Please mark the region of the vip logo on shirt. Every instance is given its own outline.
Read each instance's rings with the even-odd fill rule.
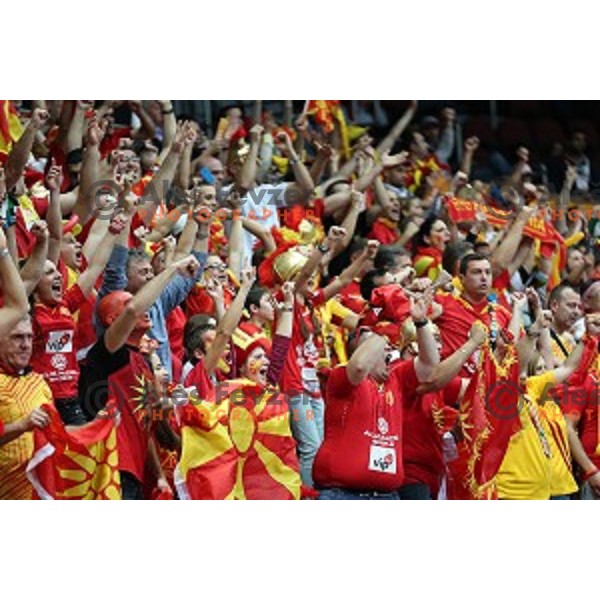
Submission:
[[[64,354],[60,353],[52,355],[51,363],[54,369],[58,371],[64,370],[67,366],[67,360]]]
[[[396,452],[394,448],[379,446],[374,444],[370,446],[369,470],[390,474],[396,474]]]
[[[46,353],[73,352],[72,338],[73,340],[73,331],[71,330],[61,331],[53,331],[49,333],[49,335],[46,347]]]

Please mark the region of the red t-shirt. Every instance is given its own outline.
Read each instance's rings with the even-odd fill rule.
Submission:
[[[198,314],[216,315],[216,309],[214,301],[210,295],[206,291],[203,285],[197,283],[192,289],[188,295],[185,302],[185,312],[188,318]],[[224,302],[225,308],[228,308],[233,299],[234,293],[226,287],[224,289]]]
[[[374,381],[368,377],[354,387],[347,378],[347,366],[340,366],[333,369],[329,377],[326,393],[325,426],[324,440],[317,454],[313,469],[313,477],[318,487],[338,487],[350,489],[389,492],[397,489],[402,485],[404,476],[402,450],[402,396],[415,389],[418,384],[413,361],[401,361],[393,370],[384,391],[380,391]]]
[[[435,296],[435,301],[443,307],[443,313],[436,319],[435,323],[439,328],[442,340],[442,357],[446,358],[457,350],[467,341],[471,327],[478,319],[489,328],[492,322],[492,315],[496,322],[498,331],[508,328],[511,318],[511,313],[503,307],[495,303],[491,303],[487,299],[477,304],[473,305],[461,297],[457,298],[450,294],[442,293]],[[459,374],[465,377],[470,377],[474,373],[475,365],[472,361],[468,361]]]
[[[381,217],[374,222],[370,232],[368,233],[367,238],[376,240],[385,245],[391,245],[396,243],[401,238],[398,229],[397,224],[390,220],[384,217]]]
[[[339,299],[342,305],[351,310],[359,316],[367,306],[367,303],[361,294],[360,287],[360,280],[354,280],[342,289],[339,295]]]
[[[595,453],[600,440],[600,433],[598,409],[598,389],[599,383],[594,374],[588,374],[583,385],[579,388],[569,387],[566,393],[560,394],[559,399],[562,412],[566,415],[572,415],[580,418],[578,427],[579,435],[582,445],[588,457],[596,467],[600,469],[600,454]],[[556,391],[563,392],[562,388]]]
[[[214,391],[215,386],[208,374],[204,365],[204,361],[201,358],[187,375],[184,382],[184,387],[189,387],[193,386],[196,387],[198,398],[202,399],[206,399],[210,393]]]
[[[34,371],[43,375],[52,391],[54,399],[59,399],[76,397],[78,393],[79,366],[77,360],[74,338],[75,330],[75,323],[73,315],[85,301],[85,297],[79,286],[76,284],[64,293],[62,302],[51,307],[37,302],[33,308],[33,350],[31,365]]]
[[[317,365],[319,357],[319,353],[315,344],[314,333],[314,327],[311,317],[313,313],[312,308],[323,304],[325,301],[322,288],[312,294],[303,306],[298,302],[294,303],[292,335],[280,381],[280,390],[288,395],[304,391],[315,397],[319,397],[321,393],[317,372]],[[303,330],[308,334],[306,338],[303,334]]]
[[[444,473],[444,466],[442,442],[443,424],[438,424],[438,420],[443,420],[443,416],[438,411],[443,411],[445,407],[453,405],[457,402],[461,387],[461,377],[456,377],[445,387],[441,390],[418,396],[414,394],[406,394],[403,399],[403,458],[404,462],[405,484],[418,483],[423,483],[429,486],[433,497],[437,496],[442,477]]]

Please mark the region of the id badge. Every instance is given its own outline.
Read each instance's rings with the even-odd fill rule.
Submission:
[[[372,444],[370,448],[369,465],[369,470],[390,474],[396,474],[397,470],[396,456],[396,452],[395,448],[384,447]]]

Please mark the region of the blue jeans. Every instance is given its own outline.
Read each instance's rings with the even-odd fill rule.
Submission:
[[[399,495],[400,499],[405,500],[432,500],[432,497],[430,489],[426,484],[420,483],[412,483],[401,486],[399,490]]]
[[[314,398],[305,393],[301,393],[290,397],[289,402],[290,418],[292,433],[297,445],[297,450],[300,466],[300,473],[303,485],[313,487],[312,467],[318,450],[322,443],[324,435],[324,400],[320,397]]]
[[[600,497],[596,493],[589,483],[587,481],[582,484],[579,492],[581,500],[596,500],[600,499]]]
[[[381,492],[361,492],[338,488],[328,488],[320,490],[319,500],[401,500],[397,491],[387,493]]]

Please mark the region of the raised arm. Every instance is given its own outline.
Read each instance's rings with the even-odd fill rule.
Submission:
[[[347,376],[350,383],[354,386],[358,385],[368,376],[375,366],[380,358],[386,347],[386,342],[385,338],[376,334],[373,334],[359,346],[352,355],[347,366]]]
[[[275,250],[276,246],[273,236],[270,230],[263,228],[257,220],[245,218],[245,217],[238,216],[234,218],[240,219],[244,229],[261,240],[267,254]]]
[[[439,390],[444,387],[457,376],[469,358],[487,339],[487,331],[482,323],[476,321],[471,328],[469,338],[461,347],[436,366],[433,370],[427,382],[420,386],[419,391],[422,393],[435,390]]]
[[[62,237],[62,219],[60,203],[60,191],[63,180],[62,167],[53,164],[48,172],[46,180],[46,184],[50,192],[49,203],[46,218],[49,234],[48,259],[57,266],[60,256]]]
[[[144,315],[160,295],[164,288],[176,272],[186,276],[193,276],[198,268],[198,262],[195,257],[191,256],[175,262],[141,288],[126,306],[124,310],[108,328],[105,335],[105,346],[110,353],[114,353],[124,345],[132,332],[138,319]]]
[[[6,189],[11,191],[22,175],[28,160],[36,134],[44,125],[49,120],[49,113],[43,109],[36,108],[33,112],[32,117],[19,139],[13,146],[8,155],[5,167]]]
[[[78,277],[77,284],[85,296],[89,295],[100,276],[104,271],[110,258],[114,247],[120,233],[124,230],[128,228],[130,217],[127,213],[120,213],[112,218],[107,232],[101,242],[96,249],[86,270]]]
[[[78,216],[81,223],[86,224],[93,212],[94,206],[94,195],[96,190],[96,186],[101,179],[100,170],[100,155],[99,146],[105,134],[106,127],[104,123],[99,122],[97,118],[92,118],[88,124],[85,140],[85,150],[83,156],[81,171],[81,179],[77,194],[76,202],[73,208],[73,213]]]
[[[77,100],[75,105],[75,109],[67,132],[67,152],[82,148],[83,142],[83,135],[85,123],[85,112],[93,107],[93,103],[89,101],[81,101]]]
[[[356,261],[352,263],[336,278],[323,289],[324,300],[328,300],[339,293],[357,277],[366,270],[367,265],[371,264],[375,257],[379,246],[379,242],[375,240],[368,240],[367,245]]]
[[[416,328],[418,349],[418,355],[415,360],[415,370],[417,377],[420,382],[428,381],[432,375],[434,370],[439,365],[439,353],[437,343],[433,334],[433,330],[428,321],[427,316],[434,294],[434,289],[430,285],[419,298],[411,298],[411,306],[410,313]]]
[[[331,246],[335,243],[337,239],[341,239],[346,233],[341,227],[333,226],[328,231],[326,243],[321,244],[314,248],[308,260],[303,267],[295,281],[296,285],[296,292],[303,295],[307,293],[307,284],[310,278],[317,268],[323,258],[329,251]]]
[[[219,322],[217,328],[215,338],[207,352],[204,361],[204,366],[209,374],[213,373],[226,347],[238,324],[242,314],[247,296],[254,283],[256,276],[255,269],[244,269],[241,274],[241,280],[240,287],[236,296],[223,317]]]
[[[472,165],[473,157],[478,148],[480,143],[479,138],[473,136],[464,141],[464,151],[462,160],[460,170],[469,177]]]
[[[242,196],[254,186],[257,176],[258,162],[258,156],[260,145],[261,135],[263,131],[263,127],[256,123],[250,130],[250,149],[247,157],[243,165],[237,174],[235,183],[238,190]]]
[[[27,261],[20,271],[20,276],[24,286],[28,297],[37,286],[43,274],[45,263],[48,255],[49,235],[46,222],[42,221],[37,221],[32,226],[30,232],[36,237],[36,242],[32,252]]]
[[[377,147],[377,151],[381,154],[389,152],[412,120],[417,110],[417,101],[411,101],[409,108],[405,112],[382,141],[381,141]]]
[[[293,194],[293,203],[288,200],[287,205],[298,203],[307,200],[313,192],[315,186],[309,171],[299,157],[295,150],[288,134],[284,132],[278,133],[278,141],[283,144],[283,149],[284,153],[289,160],[295,179],[295,183],[290,185],[286,191],[286,196]]]
[[[147,186],[143,196],[139,211],[140,216],[146,225],[150,225],[155,214],[156,209],[163,201],[167,191],[172,184],[179,161],[186,145],[191,145],[195,140],[196,134],[187,121],[185,122],[179,130],[178,130],[171,148],[157,172]]]
[[[161,153],[161,157],[164,158],[174,142],[177,128],[177,123],[172,103],[169,99],[164,101],[158,101],[160,105],[163,118],[163,148]],[[191,146],[189,146],[189,156],[191,156]],[[186,148],[187,153],[188,148]]]
[[[6,239],[2,228],[0,228],[0,277],[4,301],[4,305],[0,310],[0,338],[8,335],[18,322],[25,317],[28,311],[29,307],[28,301],[22,281],[8,249]]]
[[[502,241],[493,252],[490,259],[494,275],[497,275],[509,267],[519,247],[523,234],[524,227],[535,212],[535,207],[525,206],[519,212],[516,216],[506,235]]]

